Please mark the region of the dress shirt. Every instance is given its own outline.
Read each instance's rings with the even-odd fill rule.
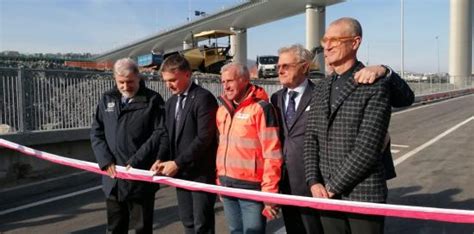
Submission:
[[[298,110],[298,106],[302,97],[303,94],[308,84],[308,80],[306,78],[299,86],[293,89],[289,89],[288,87],[285,97],[285,114],[288,106],[290,96],[287,94],[291,91],[295,91],[299,93],[298,94],[295,99],[295,108],[296,112]]]

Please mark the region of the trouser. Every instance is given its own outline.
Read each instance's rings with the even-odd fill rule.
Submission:
[[[223,201],[225,217],[227,221],[229,228],[229,232],[232,234],[243,233],[248,234],[259,233],[265,233],[266,223],[266,219],[261,213],[264,207],[263,203],[249,200],[241,199],[230,197],[223,197]]]
[[[317,210],[309,208],[292,206],[281,206],[286,232],[289,234],[323,234],[320,218],[319,212]],[[288,173],[284,167],[280,184],[280,188],[282,193],[286,194],[295,195],[304,195],[302,194],[295,194],[291,189],[289,182]],[[306,197],[310,195],[309,190],[307,195],[306,193]]]
[[[337,234],[384,234],[384,225],[385,217],[383,216],[362,215],[360,214],[347,213],[328,211],[321,211],[321,221],[324,229],[324,233]]]
[[[177,188],[177,197],[178,203],[179,215],[184,227],[186,234],[215,233],[215,221],[214,206],[217,195],[204,192],[191,191],[183,189]]]
[[[282,206],[282,211],[286,232],[289,234],[305,234],[303,233],[312,234],[323,234],[319,213],[315,210],[310,208],[297,207],[293,206]]]
[[[119,201],[113,195],[106,199],[107,217],[107,233],[128,233],[129,227],[135,230],[137,234],[151,234],[153,231],[153,224],[154,202],[155,198],[154,194],[149,194],[146,198],[140,199],[132,199],[124,201]]]

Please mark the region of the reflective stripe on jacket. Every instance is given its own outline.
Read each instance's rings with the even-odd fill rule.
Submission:
[[[268,101],[268,96],[263,89],[257,86],[250,85],[248,94],[244,100],[236,107],[224,97],[218,97],[222,105],[218,108],[216,121],[219,133],[219,143],[216,162],[218,179],[218,183],[225,186],[232,187],[256,189],[267,192],[278,192],[278,185],[281,173],[282,158],[281,147],[278,135],[278,124],[274,108]]]

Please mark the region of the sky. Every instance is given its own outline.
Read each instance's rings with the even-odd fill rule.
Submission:
[[[88,52],[98,54],[154,34],[162,30],[186,23],[187,17],[196,18],[192,13],[196,10],[213,13],[237,4],[243,0],[233,0],[0,0],[0,51],[11,50],[27,53]],[[404,0],[404,27],[405,47],[404,65],[405,71],[419,72],[448,72],[449,17],[449,0]],[[357,18],[362,25],[364,35],[358,57],[362,62],[372,64],[386,64],[399,71],[401,62],[401,7],[400,0],[350,0],[326,8],[326,24],[338,18],[347,16]],[[305,15],[301,14],[253,28],[247,29],[248,59],[254,59],[258,55],[277,54],[278,48],[296,43],[305,44]],[[439,50],[439,69],[438,66],[438,48]]]

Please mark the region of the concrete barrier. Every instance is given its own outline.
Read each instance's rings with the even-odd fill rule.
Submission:
[[[90,129],[86,128],[84,129],[79,129],[31,132],[18,134],[8,134],[0,135],[1,138],[34,148],[43,151],[63,156],[89,161],[95,161],[89,139],[89,135]],[[40,180],[44,178],[54,177],[56,175],[71,173],[77,170],[53,164],[36,158],[23,155],[8,149],[0,148],[0,184],[3,188],[13,186],[31,181]]]
[[[474,93],[474,88],[468,88],[466,89],[462,89],[445,92],[442,92],[424,95],[416,96],[415,99],[415,103],[424,103],[434,101],[442,100],[450,98],[458,97],[459,96],[468,95]]]

